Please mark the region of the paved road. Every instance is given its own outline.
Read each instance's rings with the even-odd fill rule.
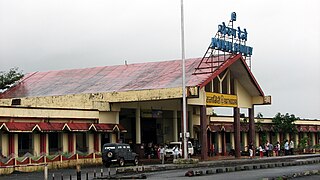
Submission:
[[[293,173],[297,173],[305,171],[310,170],[320,169],[320,164],[313,164],[311,165],[293,166],[281,167],[265,169],[260,169],[245,171],[240,171],[224,173],[210,175],[196,176],[192,177],[192,179],[204,179],[202,180],[209,179],[223,179],[228,180],[226,179],[241,180],[243,179],[248,180],[258,180],[263,178],[280,177],[278,176],[288,175],[292,175]],[[187,170],[173,170],[171,171],[156,172],[150,173],[145,173],[147,177],[147,179],[190,179],[189,177],[185,177],[184,175]],[[309,178],[314,179],[320,176],[309,176]],[[201,171],[202,170],[211,169],[209,168],[201,168]],[[200,169],[192,169],[195,170],[200,170]],[[305,177],[300,178],[303,179],[307,177]]]
[[[44,178],[44,172],[34,172],[30,173],[14,173],[10,175],[2,176],[0,176],[0,180],[15,180],[19,179],[24,180],[43,180]],[[71,174],[71,179],[74,180],[76,179],[76,170],[74,169],[59,169],[55,170],[49,170],[49,172],[48,179],[52,179],[54,173],[55,180],[60,180],[63,174],[63,179],[65,180],[69,180]],[[96,173],[96,177],[100,177],[101,175],[101,169],[103,170],[103,174],[107,176],[108,170],[109,169],[102,166],[97,166],[95,167],[90,167],[82,168],[81,170],[82,180],[86,180],[86,175],[88,172],[88,179],[93,179],[94,175],[94,170]],[[115,174],[115,169],[117,168],[110,168],[110,174]]]

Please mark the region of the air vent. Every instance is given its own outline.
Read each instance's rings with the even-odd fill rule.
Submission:
[[[12,101],[11,105],[21,105],[21,99],[12,99]]]

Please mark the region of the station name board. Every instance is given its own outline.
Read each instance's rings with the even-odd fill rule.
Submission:
[[[252,54],[253,48],[244,44],[246,43],[248,34],[246,29],[244,27],[243,31],[239,26],[237,29],[233,28],[233,21],[236,21],[236,14],[234,11],[231,15],[231,19],[230,22],[232,23],[232,27],[227,26],[223,21],[222,24],[218,25],[218,33],[216,34],[220,35],[213,38],[212,39],[211,44],[211,48],[225,52],[236,53],[240,53],[244,55],[245,56],[251,56]]]
[[[224,94],[208,92],[206,92],[206,105],[209,106],[229,107],[237,107],[238,103],[237,101],[237,97],[236,95]]]

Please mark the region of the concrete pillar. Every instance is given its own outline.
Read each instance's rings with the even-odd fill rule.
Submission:
[[[3,134],[2,132],[1,136],[1,140],[2,138],[1,143],[2,151],[2,155],[7,156],[9,155],[9,151],[8,153],[9,147],[9,138],[8,134]]]
[[[260,133],[256,132],[255,137],[256,141],[255,142],[255,147],[259,147],[260,146],[259,141],[259,134]],[[280,142],[280,141],[279,140],[279,142]]]
[[[117,111],[115,112],[116,114],[115,118],[117,118],[115,120],[117,125],[118,123],[119,125],[120,112],[121,111]]]
[[[177,142],[178,140],[178,133],[177,118],[177,112],[175,109],[173,112],[173,141]]]
[[[34,133],[32,134],[33,138],[33,154],[34,156],[38,156],[40,153],[40,144],[41,146],[40,139],[40,134],[36,134]]]
[[[248,145],[248,133],[247,132],[243,132],[243,142],[245,150]]]
[[[66,133],[61,133],[62,135],[62,140],[61,138],[62,144],[62,151],[64,152],[68,152],[68,148],[69,150],[68,145],[68,134]]]
[[[116,143],[117,141],[117,135],[114,133],[110,133],[110,139],[111,143]]]
[[[103,146],[101,143],[102,134],[98,134],[98,151],[100,152],[102,150],[102,146]]]
[[[240,153],[241,148],[240,139],[240,109],[236,107],[234,107],[234,124],[235,140],[235,156],[236,158],[240,158],[241,156],[241,151]]]
[[[87,138],[88,152],[89,154],[94,152],[94,134],[92,133],[87,133]]]
[[[312,140],[311,144],[312,143],[311,145],[316,145],[316,136],[314,132],[309,133],[311,134],[311,142]]]
[[[46,133],[45,136],[46,145],[45,150],[46,148],[46,153],[49,153],[49,134]],[[60,133],[57,135],[61,137],[62,136]],[[63,138],[60,138],[60,142],[62,139]],[[60,148],[61,146],[61,141],[60,143]]]
[[[222,143],[223,145],[222,141],[222,137],[221,132],[217,132],[217,137],[218,151],[219,155],[221,153],[222,155]]]
[[[193,108],[188,108],[191,110],[189,111],[188,112],[189,116],[188,114],[189,122],[188,120],[189,123],[189,127],[188,125],[189,128],[190,138],[194,139],[192,138],[194,138],[193,123]]]
[[[285,139],[289,141],[290,141],[290,134],[288,133],[285,134]]]
[[[141,111],[139,107],[138,109],[137,107],[135,115],[136,123],[135,125],[136,129],[136,144],[141,144],[141,113],[140,115]]]
[[[221,132],[222,136],[222,151],[223,151],[222,153],[225,157],[227,155],[227,151],[226,138],[226,132],[222,131],[224,132]]]
[[[235,145],[235,137],[233,132],[231,133],[230,134],[230,139],[231,145],[231,149],[234,149]]]
[[[294,144],[295,142],[295,147],[298,147],[299,141],[299,134],[297,132],[295,135],[295,140]]]
[[[13,138],[14,136],[13,142],[14,140],[14,152],[13,152],[17,158],[18,156],[18,134],[14,134]]]
[[[254,145],[256,141],[255,136],[256,138],[255,133],[255,127],[254,112],[254,106],[251,106],[253,107],[248,109],[249,113],[249,142],[252,142]]]
[[[200,126],[201,142],[201,159],[204,160],[208,159],[208,150],[207,129],[206,131],[208,124],[206,113],[206,106],[201,106],[200,109]]]
[[[280,134],[278,132],[274,135],[276,135],[276,141],[279,142],[280,142]],[[272,142],[275,144],[277,142]]]

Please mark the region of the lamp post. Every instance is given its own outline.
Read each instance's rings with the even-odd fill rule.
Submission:
[[[183,113],[183,130],[182,134],[183,142],[183,151],[184,159],[187,159],[188,157],[187,144],[187,136],[186,138],[187,133],[186,128],[187,128],[186,103],[186,88],[185,69],[185,57],[184,32],[184,13],[183,4],[183,0],[181,0],[181,37],[182,63],[182,81],[183,101],[183,105],[182,109]]]

